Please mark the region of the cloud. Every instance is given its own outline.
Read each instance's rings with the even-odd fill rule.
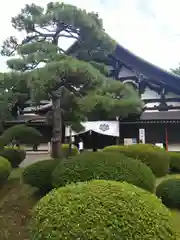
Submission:
[[[129,1],[125,0],[88,0],[84,1],[80,0],[67,0],[66,2],[88,10],[98,12],[103,19],[106,31],[118,42],[136,54],[149,61],[161,67],[168,69],[177,66],[180,59],[180,30],[179,26],[180,18],[179,12],[180,6],[180,0],[165,0],[167,1],[159,0],[133,0]],[[3,6],[0,10],[0,26],[1,30],[0,43],[7,37],[10,35],[17,35],[17,33],[11,26],[10,20],[12,16],[16,15],[25,4],[29,4],[33,2],[37,4],[44,5],[51,0],[19,0],[14,2],[9,0],[6,0],[3,4]],[[6,69],[5,58],[0,57],[0,70],[2,71]],[[21,37],[20,32],[17,36]]]

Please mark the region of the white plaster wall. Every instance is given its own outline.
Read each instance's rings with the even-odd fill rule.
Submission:
[[[118,76],[119,78],[124,77],[130,77],[135,76],[135,73],[132,71],[124,67],[122,67],[122,69],[120,71]]]
[[[166,96],[166,98],[180,98],[180,95],[174,94],[176,93],[168,93],[164,96]]]
[[[157,92],[150,89],[151,88],[146,88],[144,92],[141,96],[142,101],[143,100],[150,99],[155,99],[160,100],[160,96]],[[168,102],[168,99],[173,98],[178,98],[176,97],[180,98],[180,96],[177,95],[172,93],[170,93],[166,95],[167,103],[168,106],[173,105],[171,106],[180,107],[180,102]],[[148,107],[152,107],[160,105],[159,104],[158,100],[157,102],[152,103],[148,103],[144,106]]]
[[[143,112],[159,112],[159,110],[146,110]]]
[[[167,102],[168,107],[169,106],[172,105],[173,106],[180,107],[180,102]]]
[[[156,107],[160,105],[160,103],[159,102],[155,102],[153,103],[149,103],[145,104],[145,107],[149,108],[152,107]]]
[[[175,143],[177,144],[169,144],[168,147],[168,151],[180,151],[180,143]]]
[[[155,91],[151,90],[150,88],[146,88],[144,92],[141,96],[141,98],[142,100],[147,99],[160,99],[160,95]]]

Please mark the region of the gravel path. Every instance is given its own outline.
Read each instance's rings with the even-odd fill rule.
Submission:
[[[25,159],[20,165],[20,167],[25,167],[34,163],[40,161],[48,159],[52,159],[51,158],[49,153],[42,153],[44,152],[40,153],[30,152],[31,153],[27,152],[26,154],[26,158]]]

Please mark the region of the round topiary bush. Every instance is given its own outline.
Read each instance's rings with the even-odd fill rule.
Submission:
[[[0,157],[0,185],[1,187],[8,178],[11,172],[12,168],[10,162],[6,159],[2,157]]]
[[[69,156],[69,144],[62,144],[61,146],[62,156],[65,157]],[[74,156],[78,154],[79,153],[78,148],[74,145],[72,145],[71,152],[70,156]]]
[[[168,153],[168,152],[161,148],[150,144],[133,144],[135,145],[123,146],[109,146],[104,148],[103,151],[106,152],[116,152],[121,153],[129,157],[140,160],[148,166],[150,167],[153,172],[157,177],[161,177],[166,175],[169,171],[170,157]]]
[[[18,148],[9,147],[5,147],[4,150],[3,149],[0,153],[0,157],[1,156],[7,159],[8,159],[11,164],[13,168],[17,168],[21,162],[25,159],[26,155],[26,154],[25,150]]]
[[[170,208],[173,208],[180,209],[180,179],[167,179],[169,180],[165,180],[157,186],[156,193],[157,196],[162,199],[163,204]]]
[[[147,166],[141,162],[127,157],[123,155],[113,153],[93,152],[85,152],[87,153],[80,154],[65,161],[61,161],[55,169],[52,175],[53,186],[58,187],[66,185],[67,183],[78,182],[82,182],[94,179],[114,180],[121,181],[126,181],[149,191],[155,191],[155,177],[151,170]]]
[[[24,170],[22,174],[22,179],[24,183],[32,186],[37,188],[41,191],[43,192],[47,192],[53,188],[52,186],[52,182],[51,177],[53,171],[59,162],[58,160],[42,160],[44,161],[37,162],[31,165],[27,166]]]
[[[106,239],[113,240],[117,239],[126,240],[146,240],[176,240],[176,234],[172,225],[171,213],[169,211],[156,196],[125,182],[122,183],[114,181],[95,180],[90,182],[74,184],[54,190],[41,199],[33,210],[32,215],[32,219],[29,227],[31,240],[62,240],[66,239],[70,240],[81,239],[91,240],[98,239]]]
[[[170,168],[171,172],[175,173],[179,173],[180,171],[180,153],[174,152],[169,152],[170,158]]]

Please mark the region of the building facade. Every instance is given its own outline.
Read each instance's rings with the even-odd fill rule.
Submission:
[[[122,81],[123,83],[130,84],[138,91],[141,98],[144,102],[145,106],[142,115],[138,118],[120,122],[121,142],[125,138],[135,138],[139,139],[141,130],[144,129],[144,139],[146,143],[163,143],[171,151],[180,151],[180,138],[179,134],[180,126],[180,77],[172,73],[170,73],[140,58],[121,46],[117,45],[115,54],[112,58],[112,76],[116,79]]]

